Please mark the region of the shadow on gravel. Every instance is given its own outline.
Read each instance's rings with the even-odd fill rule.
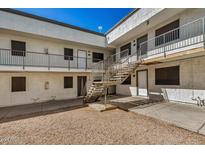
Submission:
[[[36,103],[32,104],[15,106],[9,107],[4,107],[0,108],[0,123],[8,122],[18,120],[35,117],[45,115],[57,113],[64,112],[77,109],[83,108],[89,106],[87,105],[82,103],[82,99],[77,99],[73,100],[69,100],[57,101],[52,101],[41,103]]]

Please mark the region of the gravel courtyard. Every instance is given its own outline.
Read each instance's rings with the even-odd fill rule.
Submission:
[[[68,111],[45,115],[3,123],[0,124],[0,144],[205,144],[205,136],[199,135],[195,133],[173,126],[163,122],[129,112],[126,112],[118,109],[104,112],[99,112],[95,111],[88,107],[82,108]]]

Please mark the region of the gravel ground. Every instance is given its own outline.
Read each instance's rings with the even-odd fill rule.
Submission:
[[[0,124],[0,143],[3,144],[205,144],[205,136],[199,135],[195,133],[173,126],[163,122],[140,115],[128,112],[123,111],[118,109],[113,110],[104,112],[99,112],[95,111],[88,107],[84,107],[86,108],[77,109],[69,111],[35,117],[19,120],[3,123]]]

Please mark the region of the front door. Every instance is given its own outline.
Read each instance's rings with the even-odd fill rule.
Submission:
[[[139,56],[145,57],[147,54],[147,43],[148,35],[147,34],[137,39],[137,46],[138,58],[141,58]]]
[[[137,71],[137,88],[138,96],[148,96],[148,71],[146,70],[139,70],[141,71]]]
[[[78,63],[77,61],[78,65],[78,68],[85,69],[86,67],[86,63],[87,59],[86,61],[87,53],[87,52],[83,50],[78,50],[78,61],[77,59]]]
[[[78,87],[77,91],[77,95],[80,96],[85,96],[87,91],[86,90],[86,83],[87,77],[85,76],[78,76],[77,79],[77,89]]]

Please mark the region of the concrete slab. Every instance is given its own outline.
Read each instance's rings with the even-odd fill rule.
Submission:
[[[165,121],[171,124],[173,124],[179,127],[193,131],[205,135],[205,108],[201,108],[193,105],[180,104],[176,103],[159,103],[161,104],[157,104],[142,108],[138,108],[138,107],[130,109],[130,111],[140,114],[155,118],[160,120]]]
[[[95,110],[101,112],[109,110],[116,109],[117,107],[113,105],[109,104],[105,104],[95,103],[91,103],[93,104],[89,104],[89,108],[90,107]]]

